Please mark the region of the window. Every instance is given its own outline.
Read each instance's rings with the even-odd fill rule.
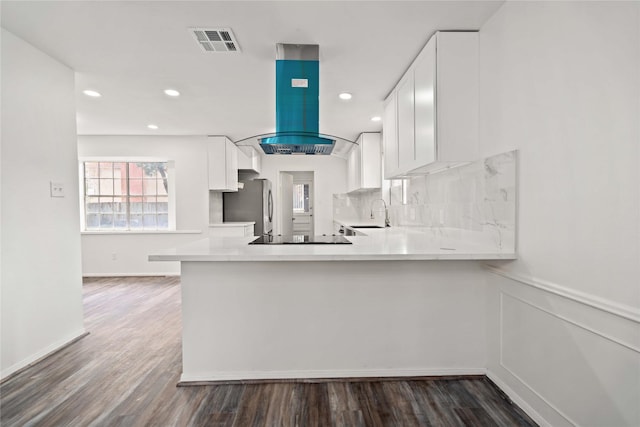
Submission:
[[[293,209],[294,213],[309,213],[309,193],[310,185],[306,183],[293,183]]]
[[[169,229],[170,220],[169,215],[169,178],[167,162],[116,162],[88,161],[83,163],[84,203],[84,227],[86,231],[97,230],[112,230],[116,231],[131,230],[165,230]]]

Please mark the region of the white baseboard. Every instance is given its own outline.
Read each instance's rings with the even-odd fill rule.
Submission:
[[[8,379],[8,378],[48,357],[53,354],[89,334],[83,327],[83,329],[67,336],[63,339],[59,340],[22,360],[3,370],[0,374],[0,383]]]
[[[271,371],[224,371],[195,374],[181,374],[180,385],[188,385],[191,383],[254,380],[316,379],[354,378],[377,377],[419,377],[444,376],[486,375],[486,368],[426,368],[424,369],[378,369],[356,370],[331,370]]]
[[[107,273],[83,273],[82,278],[109,277],[175,277],[180,276],[180,272],[163,272],[133,273],[114,273],[111,272]]]
[[[487,369],[486,376],[498,386],[510,399],[541,427],[552,427],[552,424],[545,419],[531,406],[520,396],[496,375],[496,374]]]

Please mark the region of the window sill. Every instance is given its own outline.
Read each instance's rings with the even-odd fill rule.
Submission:
[[[150,234],[154,235],[159,234],[201,234],[203,230],[144,230],[124,231],[126,230],[118,231],[108,231],[81,231],[81,235],[145,235]]]

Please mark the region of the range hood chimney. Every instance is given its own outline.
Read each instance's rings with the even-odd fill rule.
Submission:
[[[326,155],[331,153],[336,141],[319,135],[319,45],[285,44],[276,44],[276,131],[274,136],[264,137],[259,140],[260,146],[266,154],[321,154]]]

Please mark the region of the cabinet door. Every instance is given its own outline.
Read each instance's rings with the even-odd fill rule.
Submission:
[[[438,32],[437,37],[437,90],[436,94],[437,108],[437,160],[446,162],[453,161],[473,161],[478,159],[479,97],[479,41],[477,32]]]
[[[209,189],[217,191],[237,191],[237,147],[229,140],[225,137],[211,137],[207,145],[208,165],[208,173]]]
[[[261,162],[260,156],[254,148],[247,146],[237,147],[238,161],[238,170],[244,170],[251,171],[256,173],[260,173]]]
[[[356,190],[379,188],[381,187],[381,181],[382,155],[380,133],[362,133],[359,137],[348,156],[347,192],[358,191]]]
[[[348,180],[347,191],[349,192],[354,191],[360,189],[361,183],[360,184],[361,170],[361,148],[359,144],[361,143],[361,137],[355,142],[359,145],[354,146],[349,154],[348,161]]]
[[[425,165],[436,161],[436,125],[435,104],[436,86],[436,38],[432,37],[421,53],[415,61],[414,70],[415,130],[415,160],[417,165]]]
[[[399,166],[400,172],[404,172],[412,167],[415,159],[414,132],[414,88],[413,69],[410,69],[398,85],[397,96],[398,132]]]
[[[237,191],[238,187],[238,151],[237,146],[230,141],[231,140],[226,139],[225,143],[226,171],[226,186],[229,191]]]
[[[360,152],[360,187],[368,189],[381,188],[382,181],[381,174],[381,148],[380,133],[364,133],[361,135]]]
[[[223,190],[226,186],[226,168],[224,168],[224,164],[226,161],[226,156],[224,144],[224,140],[212,140],[207,144],[208,166],[208,172],[209,190]]]
[[[392,179],[398,168],[398,150],[397,127],[396,92],[394,91],[388,98],[384,106],[383,121],[383,145],[384,167],[384,179]]]

